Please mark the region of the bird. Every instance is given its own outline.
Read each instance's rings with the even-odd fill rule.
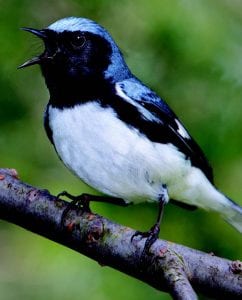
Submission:
[[[212,169],[203,152],[176,115],[164,100],[137,78],[128,67],[118,46],[107,30],[93,20],[79,17],[65,17],[42,29],[23,27],[22,29],[33,34],[42,40],[45,48],[43,53],[25,62],[19,68],[35,65],[39,65],[50,96],[44,115],[44,124],[47,135],[60,159],[71,172],[88,185],[107,196],[94,196],[90,199],[122,205],[135,204],[147,201],[157,203],[158,215],[155,223],[148,232],[137,231],[133,238],[138,235],[146,239],[144,248],[147,252],[159,236],[161,220],[165,204],[171,201],[187,208],[200,208],[217,213],[242,234],[242,207],[237,204],[222,193],[214,185]],[[73,196],[66,192],[61,193],[74,201],[82,199],[84,208],[89,209],[84,197]]]

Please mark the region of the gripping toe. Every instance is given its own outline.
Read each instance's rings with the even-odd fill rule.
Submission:
[[[144,248],[142,252],[142,258],[144,255],[148,255],[149,253],[150,248],[153,244],[158,238],[160,230],[160,228],[159,224],[154,224],[156,225],[152,226],[150,230],[146,232],[144,232],[136,231],[131,238],[131,242],[133,242],[133,239],[138,236],[142,237],[141,238],[141,239],[146,238],[145,244]]]

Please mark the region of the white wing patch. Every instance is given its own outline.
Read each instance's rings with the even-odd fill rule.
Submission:
[[[136,107],[143,117],[143,118],[148,120],[150,121],[154,121],[158,123],[160,123],[160,120],[156,117],[150,112],[142,106],[142,105],[135,101],[126,94],[125,93],[122,89],[118,83],[116,83],[115,88],[116,89],[116,93],[119,97],[123,98],[123,99],[131,104]]]
[[[192,138],[190,136],[186,130],[180,122],[176,119],[175,121],[178,127],[178,128],[177,132],[184,138],[188,139]]]

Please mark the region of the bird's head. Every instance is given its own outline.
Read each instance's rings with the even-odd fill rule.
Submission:
[[[40,55],[28,61],[20,66],[21,68],[36,64],[39,64],[49,89],[59,89],[61,85],[78,83],[79,86],[88,81],[94,83],[103,80],[114,82],[130,77],[130,72],[118,47],[108,32],[101,26],[95,22],[84,18],[69,17],[57,21],[44,29],[23,28],[23,30],[28,31],[42,39],[45,46],[44,52]]]

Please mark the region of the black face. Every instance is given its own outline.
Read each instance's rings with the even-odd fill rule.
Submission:
[[[65,91],[73,92],[78,86],[79,91],[81,88],[85,89],[88,85],[92,85],[92,90],[94,89],[96,83],[102,81],[104,72],[107,68],[110,62],[111,48],[110,43],[100,36],[87,32],[82,32],[78,31],[74,32],[65,31],[61,33],[57,33],[48,29],[44,31],[46,36],[43,40],[45,44],[45,51],[40,57],[40,65],[51,95],[53,97],[57,90],[63,94],[63,87],[65,87]]]
[[[66,75],[73,77],[78,76],[91,76],[95,74],[99,74],[105,70],[108,67],[111,50],[109,43],[103,38],[97,35],[87,32],[82,32],[78,31],[74,32],[65,31],[61,33],[57,33],[50,30],[46,30],[46,37],[44,40],[46,49],[42,57],[48,57],[50,58],[42,61],[41,66],[44,73],[54,69],[60,71],[63,76]]]

